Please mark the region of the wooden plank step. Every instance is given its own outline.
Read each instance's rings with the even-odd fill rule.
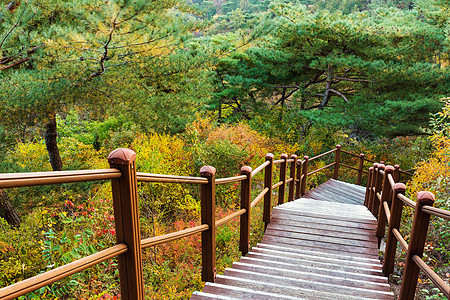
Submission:
[[[339,238],[356,240],[363,241],[373,241],[377,244],[377,239],[375,234],[369,235],[365,232],[361,233],[356,231],[356,230],[348,232],[337,231],[331,230],[324,228],[318,224],[312,224],[316,226],[299,226],[285,225],[274,222],[271,222],[267,228],[268,229],[276,231],[284,231],[296,233],[300,233],[323,236],[334,237]],[[302,225],[307,225],[306,223]]]
[[[289,299],[302,300],[306,300],[306,298],[301,298],[297,296],[294,297],[290,296],[286,296],[274,293],[259,290],[255,290],[243,287],[238,286],[226,285],[218,283],[211,283],[207,282],[203,291],[211,295],[225,295],[229,297],[240,299],[257,300],[284,300]]]
[[[287,204],[293,204],[295,203],[296,205],[303,204],[305,205],[300,207],[307,207],[312,206],[317,207],[317,206],[329,208],[331,207],[334,209],[341,210],[351,210],[364,212],[368,212],[368,209],[363,205],[358,204],[340,203],[336,203],[331,201],[327,201],[312,199],[306,197],[302,197],[291,202],[284,203]],[[374,218],[373,215],[372,218]]]
[[[220,284],[236,286],[280,295],[305,298],[306,299],[323,299],[346,300],[380,299],[391,299],[386,297],[373,298],[369,298],[358,296],[345,295],[335,292],[330,292],[320,291],[293,286],[290,286],[278,283],[266,282],[261,283],[248,279],[232,277],[224,275],[218,275],[216,282]]]
[[[387,279],[383,276],[360,273],[349,272],[340,270],[335,270],[331,269],[329,270],[321,268],[317,268],[305,265],[302,266],[294,265],[284,262],[275,262],[270,260],[255,258],[246,257],[242,257],[238,263],[241,263],[278,269],[293,271],[300,271],[305,273],[309,273],[313,276],[318,274],[322,275],[339,277],[344,278],[350,280],[357,280],[378,283],[386,283]]]
[[[342,265],[344,264],[333,262],[328,262],[314,261],[305,259],[301,259],[281,257],[274,255],[252,252],[250,252],[244,257],[249,258],[254,258],[273,261],[274,262],[278,262],[289,263],[296,266],[300,268],[304,267],[321,268],[328,270],[335,270],[354,273],[363,274],[382,276],[381,268],[377,267],[365,267]]]
[[[330,180],[325,183],[320,185],[313,190],[317,190],[315,191],[325,190],[329,191],[338,195],[343,194],[344,194],[351,198],[360,200],[365,198],[365,189],[364,187],[362,191],[358,188],[354,188],[359,186],[350,186],[346,184],[342,184],[341,182]]]
[[[314,281],[351,287],[378,290],[388,292],[390,291],[390,285],[385,282],[378,282],[370,281],[371,278],[367,278],[362,276],[353,276],[356,278],[340,277],[344,274],[340,273],[341,276],[333,276],[328,274],[323,274],[311,272],[306,272],[302,269],[296,270],[290,270],[281,268],[277,268],[273,266],[268,266],[244,263],[242,262],[234,262],[231,269],[237,269],[270,275],[283,276],[293,279],[306,280],[310,280],[314,277]]]
[[[341,187],[346,187],[350,189],[358,191],[364,196],[366,191],[366,187],[364,186],[354,184],[334,179],[333,180],[332,178],[327,181],[330,182],[328,183],[337,185]]]
[[[265,232],[265,236],[273,236],[287,238],[295,239],[305,241],[305,240],[313,242],[323,244],[330,244],[363,248],[376,249],[378,245],[377,241],[374,240],[370,241],[364,241],[356,240],[349,238],[343,238],[326,235],[315,234],[313,233],[308,234],[284,231],[273,230],[268,227]]]
[[[283,208],[283,206],[277,206],[279,207],[274,207],[273,211],[280,211],[283,213],[294,215],[302,216],[313,217],[321,219],[325,219],[338,220],[348,222],[352,222],[368,224],[372,224],[376,226],[376,220],[365,219],[357,218],[348,218],[342,215],[338,216],[334,215],[330,213],[328,214],[324,213],[306,212],[300,210],[288,208]]]
[[[286,226],[293,227],[293,230],[296,230],[296,228],[315,228],[319,227],[320,229],[330,231],[328,232],[349,233],[353,233],[357,235],[368,236],[375,236],[376,230],[375,228],[371,229],[365,229],[353,228],[341,226],[336,226],[325,224],[321,222],[317,222],[297,221],[289,219],[276,218],[272,218],[271,223],[270,221],[269,226]]]
[[[323,262],[335,264],[339,264],[361,268],[366,268],[382,270],[382,266],[379,261],[375,262],[366,262],[354,261],[343,259],[336,257],[332,258],[319,255],[316,253],[311,254],[301,253],[296,253],[284,252],[271,249],[263,248],[257,246],[252,248],[250,253],[260,253],[264,254],[273,255],[286,258],[291,258],[299,260],[303,260]]]
[[[364,294],[365,297],[377,299],[384,299],[392,296],[390,291],[371,290],[357,287],[351,287],[338,285],[316,281],[314,277],[308,280],[294,279],[284,276],[271,275],[236,269],[227,269],[224,275],[235,278],[240,278],[253,281],[264,284],[267,283],[277,284],[297,288],[307,289],[322,292],[327,292],[332,290],[335,293],[343,295],[357,296]]]
[[[336,216],[343,215],[348,219],[357,219],[370,220],[372,221],[377,220],[373,216],[368,210],[362,211],[358,211],[353,208],[335,209],[332,207],[318,206],[314,206],[314,203],[312,203],[308,206],[300,204],[294,202],[290,202],[282,205],[276,208],[280,208],[300,211],[304,212],[308,212],[328,215],[332,215]]]
[[[310,251],[296,247],[280,246],[262,243],[258,243],[257,246],[258,248],[269,249],[275,250],[279,252],[286,252],[290,254],[299,254],[316,255],[322,257],[326,257],[334,259],[341,259],[346,261],[350,261],[366,263],[373,264],[379,264],[380,262],[378,258],[369,258],[354,256],[350,256],[343,252],[339,252],[338,254],[334,254],[329,252],[324,252],[318,249],[313,249],[315,250]]]
[[[284,245],[295,246],[300,248],[298,249],[304,249],[311,250],[318,249],[325,252],[336,253],[340,253],[344,252],[348,255],[358,256],[365,257],[374,258],[378,258],[378,251],[374,249],[366,248],[357,248],[350,246],[345,246],[337,244],[326,243],[314,241],[305,240],[301,240],[283,237],[264,235],[262,242],[267,244]]]
[[[317,198],[317,195],[321,195],[319,197],[323,199],[321,196],[329,197],[331,202],[349,203],[352,204],[358,205],[362,204],[360,199],[357,195],[353,194],[349,194],[343,191],[333,191],[327,188],[322,185],[317,186],[319,187],[314,188],[314,190],[309,194],[303,195],[307,198],[311,198],[315,199],[314,194]]]
[[[348,219],[365,219],[375,221],[376,219],[368,209],[363,206],[359,205],[354,205],[344,204],[341,206],[337,206],[337,204],[332,202],[310,199],[301,198],[291,202],[289,202],[276,207],[279,208],[283,208],[301,211],[306,212],[313,212],[336,216],[344,216]]]
[[[288,211],[274,210],[272,213],[272,219],[276,219],[289,220],[298,222],[302,222],[315,223],[333,226],[340,228],[343,227],[360,229],[369,230],[376,230],[376,224],[369,224],[353,222],[349,222],[344,220],[338,220],[327,218],[316,218],[307,214],[300,215],[298,214],[292,214]]]
[[[194,291],[190,299],[193,300],[211,300],[215,299],[222,300],[238,300],[241,298],[235,298],[222,295],[205,293],[204,292],[200,292]]]

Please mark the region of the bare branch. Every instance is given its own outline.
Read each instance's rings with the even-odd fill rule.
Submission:
[[[0,71],[3,71],[9,69],[25,62],[31,60],[31,58],[27,57],[20,59],[10,64],[0,68]]]
[[[336,79],[340,81],[344,81],[357,82],[373,82],[375,81],[361,78],[351,78],[337,77],[333,77]]]
[[[342,97],[347,103],[349,102],[347,98],[346,99],[345,95],[333,89],[329,89],[329,91],[334,93]]]

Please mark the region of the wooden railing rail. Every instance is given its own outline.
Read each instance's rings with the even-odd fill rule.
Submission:
[[[399,297],[399,300],[403,300],[414,299],[418,280],[419,272],[422,271],[449,300],[450,298],[450,286],[431,269],[422,259],[429,225],[430,217],[434,216],[450,220],[450,211],[432,207],[435,199],[434,195],[430,192],[426,191],[421,191],[417,193],[417,202],[411,200],[404,195],[406,188],[404,184],[396,182],[399,178],[399,166],[385,166],[381,163],[374,163],[373,167],[369,168],[369,178],[367,188],[365,204],[374,215],[377,216],[377,229],[376,233],[380,244],[381,240],[384,236],[386,228],[386,222],[388,226],[383,266],[383,273],[387,276],[393,272],[397,242],[406,253],[405,266],[403,274]],[[400,233],[401,219],[404,204],[414,209],[414,216],[408,244]]]
[[[274,160],[274,156],[270,153],[265,156],[265,162],[253,170],[247,166],[242,167],[240,175],[232,177],[215,179],[215,167],[207,166],[201,168],[200,177],[178,176],[136,172],[135,153],[128,149],[117,149],[108,156],[111,169],[76,171],[48,172],[17,174],[0,174],[0,188],[7,188],[100,180],[111,180],[116,232],[116,245],[89,256],[5,288],[0,289],[0,299],[13,299],[111,258],[118,257],[121,292],[121,299],[144,299],[142,260],[142,249],[200,233],[202,237],[202,280],[214,282],[216,277],[215,258],[216,228],[238,217],[240,218],[240,240],[239,249],[244,255],[249,252],[250,218],[254,207],[263,200],[263,222],[267,225],[270,221],[273,191],[278,188],[277,204],[285,203],[286,193],[288,202],[305,194],[308,176],[334,166],[332,178],[338,179],[340,165],[358,171],[358,182],[361,182],[361,174],[368,173],[368,181],[366,203],[374,210],[382,210],[385,218],[391,227],[394,211],[389,212],[389,206],[383,203],[390,199],[397,199],[397,205],[402,203],[404,195],[391,187],[392,197],[383,196],[381,187],[383,176],[380,172],[385,165],[375,164],[367,173],[362,170],[365,159],[363,155],[350,154],[360,158],[358,168],[341,163],[341,153],[349,154],[337,144],[336,148],[311,158],[305,156],[301,160],[295,155],[282,154],[280,160]],[[196,184],[200,185],[201,215],[200,225],[164,235],[141,239],[140,235],[139,212],[137,186],[138,182]],[[215,185],[241,182],[241,200],[240,209],[218,220],[215,219]],[[308,171],[310,161],[318,159],[334,153],[334,162],[316,170]],[[252,178],[264,170],[264,187],[252,201]],[[423,205],[422,214],[449,217],[448,212]],[[279,166],[279,181],[274,184],[274,166]],[[400,172],[395,173],[389,178],[389,187],[394,183]],[[394,238],[399,235],[398,226],[390,231]],[[416,262],[420,253],[414,252],[411,259]],[[409,249],[405,242],[400,241],[402,245]],[[382,201],[377,202],[377,193]]]

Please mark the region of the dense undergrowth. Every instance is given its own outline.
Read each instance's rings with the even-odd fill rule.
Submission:
[[[264,161],[264,154],[271,152],[277,157],[282,153],[314,156],[341,144],[345,150],[365,154],[366,158],[401,164],[405,170],[414,167],[416,160],[426,159],[429,151],[433,151],[430,160],[419,165],[410,192],[425,189],[435,191],[439,199],[445,198],[446,181],[432,172],[438,160],[443,172],[448,172],[441,156],[447,157],[448,146],[441,148],[442,143],[448,143],[445,131],[436,132],[432,139],[404,137],[369,142],[361,141],[342,130],[331,131],[317,127],[299,144],[289,145],[276,138],[268,138],[243,123],[232,125],[218,125],[208,119],[199,118],[188,126],[182,135],[155,134],[143,134],[125,125],[117,132],[109,131],[102,133],[104,140],[98,138],[98,131],[79,128],[79,132],[73,132],[75,117],[66,128],[63,121],[60,146],[66,169],[108,168],[106,160],[107,154],[116,147],[128,147],[137,152],[137,171],[166,174],[197,176],[200,166],[211,165],[217,167],[217,178],[237,175],[242,165],[257,166]],[[0,219],[0,286],[5,286],[96,252],[114,244],[115,234],[110,182],[98,182],[12,189],[6,191],[12,203],[21,213],[21,224],[16,229]],[[187,238],[144,250],[144,275],[146,294],[148,299],[188,299],[194,290],[202,290],[200,235]],[[176,231],[199,224],[200,207],[198,186],[153,183],[139,185],[141,232],[143,238]],[[20,299],[119,299],[117,260],[111,260],[29,294]],[[3,172],[51,171],[43,141],[36,138],[35,142],[19,143],[6,156],[1,165]],[[238,219],[217,229],[217,269],[219,273],[239,258],[238,243],[239,234]],[[449,226],[438,222],[433,224],[428,249],[433,250],[427,257],[445,277],[448,270],[448,250]],[[238,207],[240,187],[237,183],[217,186],[217,218],[221,218]],[[251,245],[255,245],[261,238],[263,230],[261,204],[252,213]],[[330,177],[330,173],[316,173],[308,179],[308,187],[312,188]],[[340,179],[351,182],[356,181],[356,171],[341,168]],[[263,178],[261,173],[253,182],[253,196],[259,194]],[[344,164],[358,166],[358,159],[343,154]],[[88,141],[96,135],[101,145],[97,150]],[[326,159],[310,165],[312,170],[328,163]],[[447,202],[438,199],[439,206],[449,208]]]

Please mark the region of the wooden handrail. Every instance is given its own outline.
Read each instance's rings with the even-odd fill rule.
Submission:
[[[149,173],[137,172],[137,181],[140,182],[149,182],[172,183],[179,183],[202,184],[207,184],[208,182],[205,178],[199,177],[179,176],[171,175],[155,174]]]
[[[237,176],[224,178],[216,179],[215,184],[217,185],[229,183],[239,182],[244,180],[248,177],[244,175],[239,175]]]
[[[143,249],[165,243],[171,241],[186,237],[205,231],[209,229],[209,226],[206,224],[202,224],[204,225],[200,225],[190,228],[167,234],[159,236],[152,237],[141,240],[141,248]],[[224,217],[223,219],[216,221],[216,227],[221,225],[223,223],[217,224],[221,221],[224,223],[227,221],[223,222]]]
[[[220,227],[221,225],[225,224],[238,217],[246,213],[248,211],[245,209],[241,209],[225,217],[216,221],[216,227]]]
[[[402,194],[399,194],[398,197],[402,202],[410,207],[415,209],[416,207],[416,203],[408,198]]]
[[[309,158],[309,162],[310,162],[317,159],[329,154],[334,153],[336,150],[336,148],[333,149],[318,155],[311,158]]]
[[[446,297],[450,297],[450,286],[435,273],[418,255],[414,255],[412,258],[413,260],[416,264],[427,276],[438,288]]]
[[[367,205],[373,214],[377,204],[379,205],[379,210],[377,215],[377,235],[379,244],[384,236],[386,221],[389,225],[383,264],[383,273],[387,276],[393,272],[397,241],[406,253],[405,266],[399,296],[399,300],[405,300],[414,299],[416,288],[420,269],[433,282],[444,295],[450,299],[450,286],[431,269],[422,259],[430,218],[433,215],[450,221],[450,211],[432,207],[434,200],[434,195],[427,191],[422,191],[417,193],[417,202],[412,201],[404,195],[406,188],[404,184],[395,182],[399,177],[399,167],[387,166],[375,163],[373,167],[369,168],[369,181],[366,190],[366,194],[365,205]],[[414,217],[410,235],[409,245],[400,233],[399,226],[400,228],[403,205],[406,205],[414,209]],[[382,187],[380,191],[380,178],[382,182]],[[378,204],[375,200],[379,200]]]
[[[252,171],[251,176],[253,177],[261,171],[267,166],[270,164],[270,161],[265,161],[264,163],[259,166],[254,170]]]
[[[450,211],[441,209],[434,207],[428,206],[424,206],[423,208],[422,206],[422,211],[425,213],[438,217],[448,220],[450,220]]]
[[[118,179],[122,176],[121,172],[117,169],[99,169],[95,170],[64,171],[37,172],[21,173],[0,173],[0,189],[6,188],[27,187],[32,186],[56,184],[80,182],[88,181]]]
[[[266,187],[266,188],[262,190],[260,194],[251,202],[251,208],[252,208],[257,205],[260,200],[263,199],[264,195],[269,191],[269,188]]]
[[[334,162],[325,166],[315,170],[308,173],[307,172],[307,176],[309,176],[316,173],[328,168],[335,165],[336,163]]]
[[[98,252],[65,265],[27,279],[6,287],[0,289],[0,299],[5,300],[14,299],[60,280],[65,278],[71,275],[82,271],[90,267],[122,254],[126,253],[128,249],[127,245],[122,243]]]

